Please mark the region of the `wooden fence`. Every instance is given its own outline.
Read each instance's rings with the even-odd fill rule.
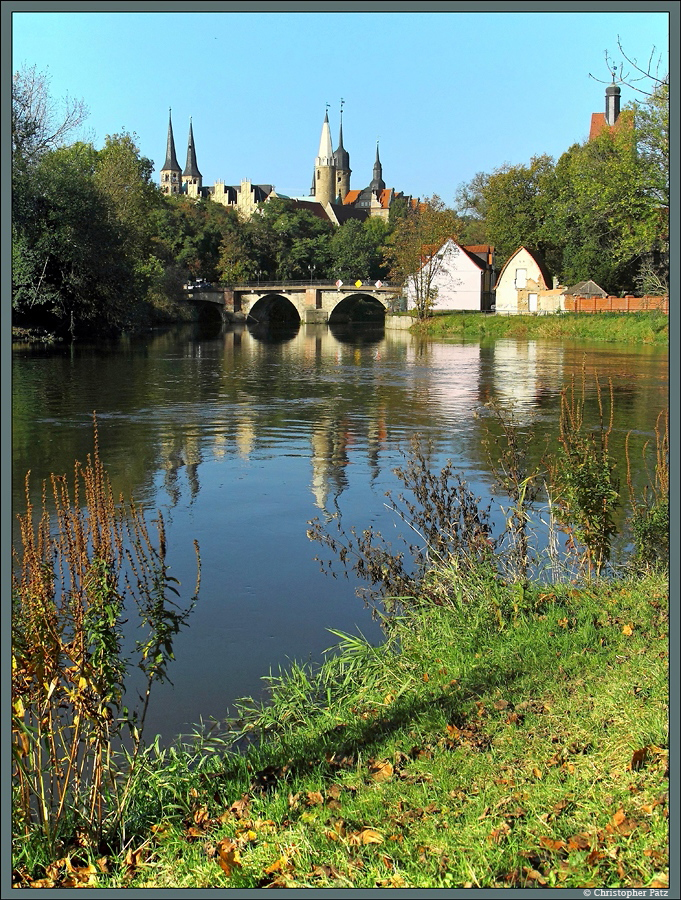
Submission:
[[[612,296],[602,297],[587,297],[566,295],[564,301],[564,312],[589,313],[618,312],[634,312],[658,310],[666,314],[669,314],[669,297],[650,296],[638,297],[631,296],[619,297]]]

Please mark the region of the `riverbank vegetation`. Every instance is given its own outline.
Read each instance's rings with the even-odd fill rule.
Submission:
[[[331,531],[333,524],[310,523],[310,537],[333,555],[331,565],[354,571],[368,583],[366,598],[383,624],[386,641],[376,648],[358,636],[334,633],[338,643],[320,666],[295,665],[268,680],[269,696],[263,704],[242,700],[239,719],[198,733],[194,742],[116,750],[109,738],[118,722],[121,646],[117,637],[123,582],[116,581],[118,519],[96,460],[83,470],[83,494],[92,500],[84,520],[56,480],[59,536],[51,540],[45,518],[36,534],[28,509],[14,587],[16,661],[13,670],[14,776],[14,883],[23,886],[175,887],[665,887],[668,875],[668,630],[669,450],[666,414],[661,411],[654,443],[627,442],[630,465],[649,465],[649,485],[634,495],[631,478],[618,479],[608,450],[613,393],[598,385],[598,422],[585,422],[584,385],[572,384],[563,393],[559,450],[537,466],[525,451],[533,436],[493,404],[486,409],[498,491],[494,518],[450,465],[433,472],[427,446],[416,440],[399,474],[405,494],[389,501],[411,537],[396,549],[375,532]],[[151,640],[138,647],[151,674],[164,675],[170,640],[184,618],[167,605],[169,579],[162,530],[159,547],[131,568],[153,576],[135,579],[156,617]],[[613,509],[627,504],[631,549],[622,559],[614,554]],[[53,541],[85,564],[82,569],[54,566]],[[88,738],[81,752],[75,749],[76,728]],[[64,568],[69,577],[60,593],[57,576]],[[80,779],[64,779],[76,767]],[[112,616],[113,630],[100,628]]]
[[[433,251],[448,236],[468,245],[484,243],[495,245],[497,272],[519,245],[532,246],[543,254],[552,273],[566,286],[592,277],[609,293],[668,293],[668,80],[651,78],[649,95],[622,112],[622,126],[571,148],[557,160],[537,156],[527,165],[504,165],[490,174],[481,173],[459,189],[454,209],[434,195],[413,206],[396,201],[387,221],[378,216],[333,227],[329,220],[282,198],[270,200],[249,220],[241,221],[234,210],[207,199],[164,196],[152,181],[153,162],[141,154],[134,134],[124,131],[108,135],[101,149],[82,139],[68,143],[88,116],[84,103],[66,100],[61,108],[49,94],[49,79],[33,67],[14,74],[12,98],[12,264],[14,325],[35,334],[59,337],[115,332],[189,318],[182,288],[189,278],[224,283],[277,280],[390,280],[398,289],[429,260],[416,286],[418,314],[423,319],[431,302]]]
[[[649,312],[580,314],[569,313],[541,316],[522,315],[506,316],[477,313],[457,313],[443,314],[428,318],[412,327],[415,333],[439,339],[458,338],[470,338],[479,339],[522,338],[557,340],[578,340],[667,345],[669,340],[669,316],[656,310]]]

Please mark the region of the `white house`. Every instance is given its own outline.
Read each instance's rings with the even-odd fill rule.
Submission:
[[[551,278],[539,254],[532,252],[525,247],[520,247],[507,261],[501,270],[495,286],[496,298],[496,312],[506,314],[551,313],[563,309],[564,288],[553,287]]]
[[[465,247],[458,244],[452,239],[448,239],[439,249],[426,259],[420,271],[408,280],[406,291],[408,308],[414,308],[416,297],[416,285],[420,281],[423,289],[429,281],[434,294],[433,311],[445,310],[478,311],[489,308],[491,301],[492,277],[494,258],[494,248],[487,245]]]

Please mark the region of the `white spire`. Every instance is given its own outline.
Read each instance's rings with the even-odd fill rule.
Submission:
[[[331,134],[327,111],[323,125],[322,130],[319,149],[319,153],[315,163],[316,166],[329,166],[333,165],[333,155]]]

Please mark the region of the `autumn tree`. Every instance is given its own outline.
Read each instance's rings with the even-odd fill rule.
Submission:
[[[437,296],[436,280],[443,267],[443,256],[438,252],[448,237],[456,240],[460,221],[455,211],[447,207],[437,195],[433,195],[398,219],[385,247],[385,262],[389,269],[389,276],[391,281],[408,289],[413,299],[413,307],[417,317],[422,320],[430,314]]]

